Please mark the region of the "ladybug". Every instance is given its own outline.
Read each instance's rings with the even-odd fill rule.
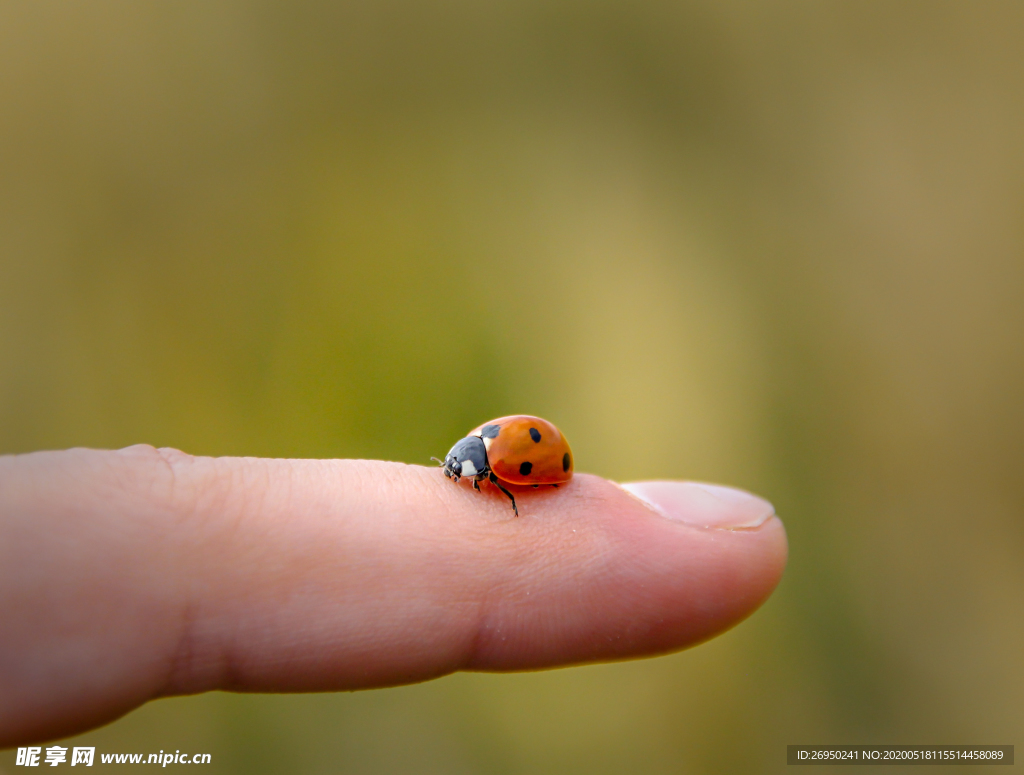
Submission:
[[[570,480],[573,474],[573,456],[567,441],[556,426],[544,419],[527,415],[515,415],[498,418],[476,428],[452,447],[444,461],[432,457],[443,469],[444,475],[458,482],[462,476],[472,477],[474,489],[480,491],[479,482],[488,480],[496,486],[511,500],[514,513],[518,518],[518,511],[514,497],[501,482],[519,485],[551,485],[555,487]]]

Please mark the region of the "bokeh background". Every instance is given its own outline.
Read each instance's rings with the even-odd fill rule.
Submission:
[[[518,411],[551,417],[573,442],[578,468],[617,479],[688,478],[738,485],[770,497],[788,527],[792,558],[780,589],[749,621],[690,652],[650,660],[513,675],[461,674],[417,686],[361,693],[296,696],[208,695],[155,702],[78,740],[107,752],[210,751],[213,773],[656,773],[783,772],[786,743],[1024,743],[1024,672],[1024,6],[1010,2],[627,2],[623,0],[299,2],[37,2],[0,4],[0,452],[146,442],[209,455],[376,457],[425,464],[482,419]]]

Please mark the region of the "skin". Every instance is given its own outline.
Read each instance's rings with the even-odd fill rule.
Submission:
[[[417,682],[460,670],[520,670],[653,655],[694,645],[736,624],[763,603],[781,578],[787,551],[784,529],[767,502],[739,491],[676,483],[652,483],[633,486],[647,501],[609,481],[581,473],[558,489],[513,488],[523,516],[513,519],[506,496],[486,484],[482,494],[447,480],[439,469],[376,461],[201,458],[140,445],[116,452],[78,449],[0,458],[0,747],[50,740],[101,725],[154,698],[213,690],[284,692],[347,690]]]

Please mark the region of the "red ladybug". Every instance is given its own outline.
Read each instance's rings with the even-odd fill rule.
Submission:
[[[555,425],[541,418],[525,415],[514,415],[493,420],[473,430],[451,448],[443,462],[433,457],[443,468],[444,474],[457,482],[462,477],[472,477],[474,488],[479,491],[479,482],[489,480],[511,499],[515,517],[518,513],[513,495],[503,486],[502,482],[520,485],[556,485],[571,480],[573,473],[573,456],[567,441]]]

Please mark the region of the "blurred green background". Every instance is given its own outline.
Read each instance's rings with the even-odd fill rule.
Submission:
[[[662,773],[783,772],[786,743],[1020,743],[1024,704],[1024,7],[1018,3],[520,1],[57,3],[0,4],[0,452],[146,442],[211,455],[378,457],[425,464],[478,422],[506,413],[535,413],[556,421],[573,443],[578,468],[617,479],[690,478],[742,486],[771,498],[790,532],[791,562],[778,593],[740,628],[688,652],[651,660],[518,675],[461,674],[418,686],[362,693],[303,696],[208,695],[155,702],[79,740],[107,752],[210,751],[213,772]]]

